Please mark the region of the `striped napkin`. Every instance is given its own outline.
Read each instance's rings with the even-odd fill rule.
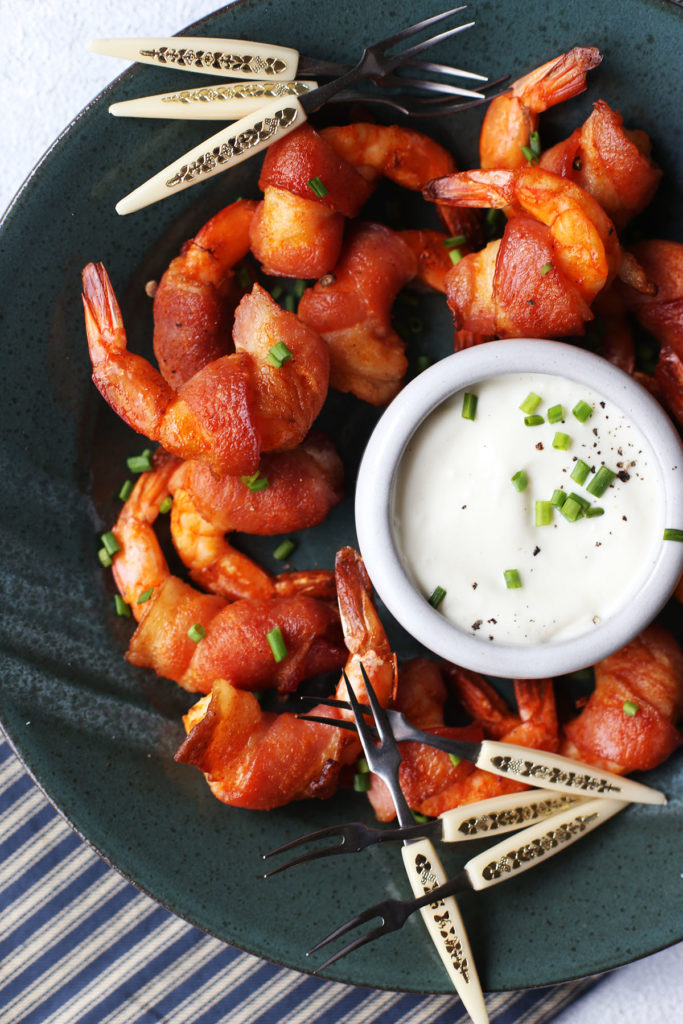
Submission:
[[[322,980],[276,966],[228,946],[173,915],[128,883],[71,830],[30,778],[8,744],[0,736],[0,1024],[286,1024],[465,1024],[467,1019],[456,996],[424,996],[366,989]],[[492,1024],[544,1024],[594,982],[587,980],[546,989],[494,994],[486,997]]]

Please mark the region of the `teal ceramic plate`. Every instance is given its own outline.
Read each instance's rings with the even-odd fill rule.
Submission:
[[[79,270],[90,260],[104,260],[119,292],[133,348],[149,353],[150,305],[142,290],[213,211],[239,195],[256,195],[257,165],[250,164],[135,215],[120,219],[113,205],[125,193],[208,134],[206,124],[114,120],[107,115],[108,103],[190,84],[189,76],[142,67],[120,77],[71,124],[34,173],[7,214],[2,230],[1,313],[4,372],[2,486],[0,714],[9,738],[33,775],[74,827],[121,872],[172,910],[224,940],[301,971],[312,967],[304,954],[312,942],[357,909],[388,895],[406,894],[398,851],[384,847],[353,857],[325,860],[263,882],[260,853],[311,829],[370,814],[363,798],[344,794],[332,801],[300,803],[268,814],[231,809],[214,800],[197,771],[174,764],[172,756],[182,734],[178,716],[189,700],[176,686],[128,666],[123,657],[132,627],[111,613],[111,582],[96,561],[97,535],[113,522],[123,457],[143,446],[106,408],[90,381],[79,294]],[[678,845],[683,814],[680,756],[646,779],[670,794],[667,808],[634,807],[566,854],[511,883],[461,901],[483,982],[491,990],[543,985],[612,968],[682,938]],[[606,52],[603,66],[591,75],[589,92],[544,118],[545,144],[573,130],[599,95],[623,111],[628,123],[648,129],[666,178],[642,228],[648,233],[683,239],[682,10],[662,0],[574,0],[484,0],[475,4],[478,27],[442,50],[443,57],[483,72],[520,74],[576,44],[597,44]],[[401,5],[388,0],[332,2],[245,0],[193,27],[196,33],[269,39],[323,58],[352,60],[366,43],[439,8],[433,1]],[[449,992],[448,982],[418,919],[401,931],[340,962],[328,976],[362,985],[427,992]],[[349,473],[349,496],[326,523],[302,538],[295,565],[331,565],[336,547],[354,541],[352,497],[355,466],[376,413],[351,399],[332,396],[322,419],[333,428]],[[479,111],[428,126],[466,166],[476,162]],[[411,353],[447,354],[450,348],[449,317],[437,298],[420,309],[426,330],[411,342]],[[401,657],[417,652],[411,639],[394,627],[391,635]],[[473,850],[444,849],[446,867],[455,872]],[[418,202],[409,216],[431,225],[432,212]],[[268,566],[274,543],[254,546]]]

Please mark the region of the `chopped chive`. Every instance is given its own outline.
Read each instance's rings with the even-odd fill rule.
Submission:
[[[625,714],[632,717],[636,715],[639,710],[639,705],[629,700],[624,702],[622,709]]]
[[[584,512],[590,507],[590,503],[587,499],[580,495],[575,492],[570,492],[568,496],[570,498],[577,502],[581,507],[582,511]]]
[[[270,291],[271,296],[276,302],[283,293],[283,288],[280,284],[276,284]]]
[[[281,630],[279,626],[275,626],[273,629],[267,632],[266,636],[275,662],[278,663],[283,660],[287,655],[287,650]]]
[[[320,177],[317,176],[307,181],[308,186],[318,198],[323,198],[329,194],[329,191],[322,181]]]
[[[294,296],[290,294],[287,294],[284,301],[285,309],[290,312],[296,312],[296,301]]]
[[[557,449],[562,450],[568,450],[571,444],[571,438],[568,434],[560,432],[556,432],[553,439],[552,446]]]
[[[596,474],[587,486],[586,490],[595,497],[601,497],[605,492],[617,475],[605,466],[601,466],[598,470]]]
[[[463,255],[460,249],[456,247],[449,250],[449,256],[451,261],[454,265],[459,263],[463,256]]]
[[[470,393],[465,393],[463,399],[462,410],[461,417],[470,420],[474,420],[476,416],[476,412],[478,399],[477,395]]]
[[[532,415],[524,416],[524,424],[527,426],[535,426],[543,424],[545,421],[543,416],[536,414]]]
[[[418,334],[422,332],[424,326],[422,321],[420,317],[414,316],[409,319],[409,325],[410,331],[414,334]]]
[[[541,402],[541,397],[531,391],[526,397],[519,407],[520,410],[528,414],[533,413]]]
[[[429,598],[428,602],[432,607],[437,608],[443,600],[446,595],[446,590],[440,586],[437,586]]]
[[[274,558],[280,561],[286,560],[292,553],[295,549],[295,543],[290,539],[286,539],[278,545],[273,554]]]
[[[412,816],[417,824],[423,824],[427,823],[430,819],[426,816],[416,811],[411,809]]]
[[[561,422],[564,417],[564,411],[562,405],[558,404],[551,407],[547,410],[547,418],[549,423],[554,423]]]
[[[542,500],[535,503],[535,526],[540,527],[551,524],[553,517],[553,506],[551,502]]]
[[[131,617],[131,610],[129,606],[118,593],[114,597],[114,603],[117,616],[126,617]]]
[[[499,230],[503,219],[503,215],[501,210],[493,208],[487,210],[485,217],[485,222],[488,234],[492,236],[496,234]]]
[[[353,778],[353,788],[355,792],[368,792],[371,786],[371,776],[366,773],[356,773]]]
[[[519,470],[511,477],[511,481],[519,492],[524,491],[528,485],[528,478],[526,474],[523,470]]]
[[[269,484],[267,477],[261,477],[259,471],[255,473],[247,476],[240,476],[241,481],[252,493],[263,490],[268,488]]]
[[[247,266],[242,265],[237,269],[236,276],[240,287],[246,289],[250,287],[252,283],[252,278]]]
[[[296,279],[294,286],[294,293],[297,298],[301,298],[303,295],[306,288],[306,282],[302,279]]]
[[[104,548],[109,555],[112,556],[121,550],[118,542],[112,531],[109,531],[101,535],[101,540]]]
[[[550,500],[552,505],[557,508],[561,509],[565,502],[567,498],[567,493],[560,489],[555,489]]]
[[[118,498],[122,501],[127,501],[133,489],[133,482],[130,480],[126,480],[122,485],[118,493]]]
[[[460,764],[462,759],[453,753],[449,753],[449,758],[453,766],[456,767]]]
[[[467,236],[463,234],[457,234],[459,235],[452,236],[444,240],[442,244],[448,249],[457,248],[467,243]]]
[[[593,408],[588,403],[581,399],[574,407],[572,410],[573,415],[581,422],[585,422],[593,413]]]
[[[580,503],[572,496],[568,496],[560,509],[561,513],[567,521],[574,522],[579,518],[583,511]]]
[[[534,165],[538,163],[538,158],[531,147],[527,145],[520,146],[521,151],[528,163]]]
[[[146,603],[150,600],[152,596],[154,591],[153,586],[140,594],[136,602],[138,605]]]
[[[539,157],[541,153],[540,135],[538,131],[531,131],[529,138],[529,146],[531,150],[536,157]]]
[[[575,464],[573,469],[570,475],[572,480],[573,480],[580,485],[584,484],[590,473],[590,469],[589,465],[579,458]]]
[[[552,262],[548,262],[542,266],[540,270],[541,275],[545,276],[548,273],[554,268]]]
[[[523,587],[518,569],[513,569],[511,570],[505,570],[503,573],[507,589],[517,589]]]
[[[206,629],[199,623],[194,623],[187,632],[188,637],[195,643],[199,643],[206,635]]]
[[[292,359],[293,355],[284,342],[278,341],[275,345],[270,348],[267,354],[267,358],[270,364],[276,368],[281,368],[284,363]]]
[[[151,449],[145,449],[139,455],[126,458],[126,464],[129,470],[134,473],[142,473],[152,470]]]
[[[369,765],[367,759],[363,756],[358,758],[356,765],[356,772],[359,774],[366,774],[370,772]]]
[[[683,542],[683,530],[679,529],[671,528],[665,528],[663,535],[663,540]]]
[[[107,551],[104,547],[103,547],[98,550],[98,558],[101,564],[104,568],[108,568],[112,566],[113,562],[111,557]]]
[[[163,500],[159,507],[159,512],[162,514],[166,514],[170,512],[173,504],[173,498],[171,495],[167,495]]]
[[[432,365],[433,361],[429,356],[422,354],[417,357],[416,362],[416,369],[417,373],[421,373]]]
[[[584,513],[587,518],[591,518],[598,517],[604,515],[605,510],[601,507],[595,506],[590,506]]]

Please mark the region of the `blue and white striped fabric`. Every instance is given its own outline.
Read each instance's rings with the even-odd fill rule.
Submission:
[[[321,980],[277,967],[226,945],[176,917],[139,892],[92,851],[57,814],[5,742],[0,737],[0,1024],[247,1024],[464,1024],[466,1019],[455,996],[421,996],[365,989]],[[487,1000],[493,1024],[544,1024],[592,982],[586,981],[543,990],[490,995]]]

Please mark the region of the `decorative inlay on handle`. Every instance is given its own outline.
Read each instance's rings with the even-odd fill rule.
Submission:
[[[462,821],[458,828],[459,833],[469,836],[489,833],[514,825],[521,825],[526,822],[537,820],[563,808],[569,804],[577,802],[577,798],[570,796],[554,796],[538,800],[531,804],[524,805],[500,811],[492,811]]]
[[[287,62],[278,57],[262,57],[254,55],[238,55],[216,50],[162,46],[149,50],[139,50],[140,56],[145,57],[163,66],[173,66],[187,68],[197,68],[256,74],[273,75],[280,74],[288,70]]]
[[[190,163],[183,165],[165,184],[170,188],[192,181],[212,171],[218,166],[229,163],[234,157],[242,155],[250,149],[273,138],[281,128],[288,128],[298,117],[297,107],[289,107],[275,112],[274,117],[269,117],[257,122],[250,128],[231,137],[227,141],[211,150]]]
[[[571,821],[549,828],[542,836],[506,853],[498,859],[490,862],[483,868],[481,874],[488,881],[499,878],[504,874],[508,874],[527,865],[529,861],[543,857],[550,851],[571,840],[584,831],[598,818],[597,812],[589,814],[577,814]]]
[[[465,982],[469,982],[471,977],[470,965],[454,926],[444,900],[438,900],[427,908],[424,908],[423,912],[429,911],[443,941],[454,969],[460,974]],[[441,883],[437,875],[433,873],[432,866],[428,858],[418,852],[413,861],[413,866],[424,892],[428,893],[438,887]]]
[[[558,767],[549,767],[530,760],[505,756],[496,756],[490,759],[493,767],[500,775],[514,772],[515,777],[522,777],[535,780],[536,784],[542,786],[544,782],[566,784],[584,792],[613,793],[619,794],[621,790],[606,779],[599,776],[574,771]]]
[[[184,90],[162,96],[162,103],[177,103],[181,104],[202,103],[250,98],[274,98],[290,96],[298,96],[310,91],[310,83],[299,81],[290,82],[244,82],[228,85],[217,85]]]

